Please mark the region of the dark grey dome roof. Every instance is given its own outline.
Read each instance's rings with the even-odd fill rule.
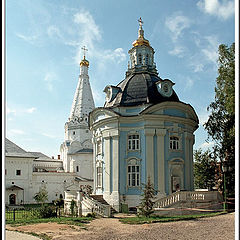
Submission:
[[[135,106],[145,104],[155,104],[166,101],[179,101],[178,97],[174,90],[170,97],[165,97],[159,93],[156,84],[160,79],[157,75],[145,72],[147,73],[138,73],[132,74],[128,76],[121,82],[117,86],[119,90],[115,97],[109,102],[105,102],[104,107],[108,107],[129,106]]]

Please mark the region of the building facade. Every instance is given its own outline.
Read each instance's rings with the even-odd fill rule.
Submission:
[[[148,176],[157,191],[157,197],[160,198],[179,190],[193,190],[193,154],[194,132],[198,127],[199,120],[192,106],[188,104],[181,102],[173,88],[174,84],[171,80],[159,78],[154,59],[154,50],[150,45],[148,40],[144,38],[144,33],[141,18],[139,24],[138,36],[137,40],[133,42],[133,46],[129,51],[130,63],[126,72],[126,78],[116,86],[109,85],[105,87],[106,99],[104,106],[94,109],[90,114],[90,129],[93,135],[94,187],[94,193],[102,195],[107,202],[117,210],[119,210],[121,204],[126,204],[130,207],[135,207],[139,205],[141,199],[142,189],[142,183],[147,183]]]

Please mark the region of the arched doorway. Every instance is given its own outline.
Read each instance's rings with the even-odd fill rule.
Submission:
[[[11,194],[9,197],[9,204],[12,205],[16,205],[16,195],[15,194]]]
[[[171,159],[173,160],[169,161],[169,193],[173,193],[177,191],[183,190],[184,188],[184,178],[183,171],[184,161],[181,159]]]

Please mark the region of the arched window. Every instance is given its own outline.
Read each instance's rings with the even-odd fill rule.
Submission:
[[[140,53],[138,56],[138,63],[141,64],[142,64],[142,55]]]
[[[176,150],[180,149],[179,138],[180,137],[172,136],[170,138],[170,149]]]

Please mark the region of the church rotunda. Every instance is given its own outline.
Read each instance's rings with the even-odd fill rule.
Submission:
[[[142,188],[142,183],[146,183],[149,176],[157,192],[157,197],[160,198],[179,190],[186,190],[191,191],[194,189],[193,182],[193,155],[194,131],[198,128],[199,120],[192,106],[188,104],[181,102],[173,88],[175,83],[168,79],[163,79],[159,77],[154,58],[154,51],[149,42],[144,36],[143,23],[140,17],[139,23],[138,38],[133,42],[133,46],[129,51],[130,62],[127,69],[125,79],[115,86],[109,85],[105,87],[106,99],[104,106],[96,108],[91,112],[89,121],[93,139],[93,160],[94,194],[102,196],[114,208],[119,211],[122,203],[130,207],[134,207],[138,206],[141,200]]]

